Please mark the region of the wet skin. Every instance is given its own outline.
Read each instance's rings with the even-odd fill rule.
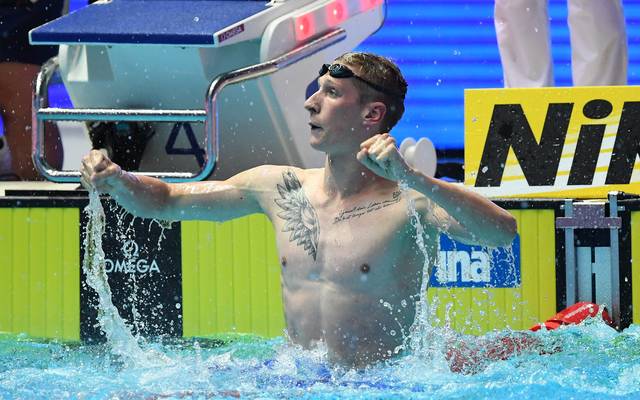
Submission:
[[[392,183],[339,201],[329,198],[317,189],[324,174],[322,170],[304,170],[282,167],[271,167],[280,169],[279,173],[269,172],[270,177],[281,175],[279,184],[276,179],[273,191],[264,191],[260,197],[260,203],[274,225],[281,262],[283,298],[289,337],[295,343],[309,349],[319,342],[326,343],[331,361],[350,367],[361,367],[396,355],[414,319],[415,303],[418,299],[424,259],[416,244],[415,232],[407,213],[407,196],[417,196],[411,191],[401,194],[396,184]],[[437,233],[434,227],[424,224],[431,240],[427,240],[428,254],[435,254],[435,240]],[[277,189],[278,185],[286,189],[285,176],[301,183],[290,191]],[[282,198],[306,199],[306,201],[293,201],[283,204]],[[418,200],[418,208],[424,208],[427,202]],[[296,229],[288,230],[286,226],[300,226]]]

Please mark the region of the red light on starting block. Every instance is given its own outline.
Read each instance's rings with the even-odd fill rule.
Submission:
[[[315,34],[315,22],[313,14],[306,14],[295,18],[294,23],[295,35],[296,41],[302,41],[307,39]]]
[[[347,19],[348,15],[348,9],[347,5],[346,0],[335,0],[326,7],[326,17],[327,25],[331,27],[335,26]]]
[[[384,2],[384,0],[361,0],[360,5],[361,3],[361,11],[365,11],[370,10],[382,5]]]

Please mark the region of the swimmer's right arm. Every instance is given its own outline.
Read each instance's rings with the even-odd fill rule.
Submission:
[[[258,196],[261,189],[252,183],[262,181],[256,178],[256,168],[241,173],[224,181],[210,181],[189,183],[169,184],[152,177],[135,175],[124,171],[100,151],[93,150],[82,159],[81,174],[81,182],[87,188],[94,187],[100,192],[107,193],[132,214],[140,217],[170,220],[189,220],[198,219],[202,220],[223,221],[263,211]]]

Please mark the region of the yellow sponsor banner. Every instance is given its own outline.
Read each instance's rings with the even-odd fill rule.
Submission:
[[[640,86],[617,86],[613,87],[582,87],[503,89],[465,89],[465,185],[473,186],[475,190],[489,197],[604,198],[610,190],[640,194],[640,166],[637,162],[640,149]]]

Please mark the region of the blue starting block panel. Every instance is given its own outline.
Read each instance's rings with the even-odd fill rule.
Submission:
[[[30,40],[32,44],[155,44],[186,46],[215,46],[218,42],[215,33],[238,22],[267,9],[267,2],[263,0],[204,0],[194,1],[166,0],[117,0],[107,3],[96,3],[30,31]]]

